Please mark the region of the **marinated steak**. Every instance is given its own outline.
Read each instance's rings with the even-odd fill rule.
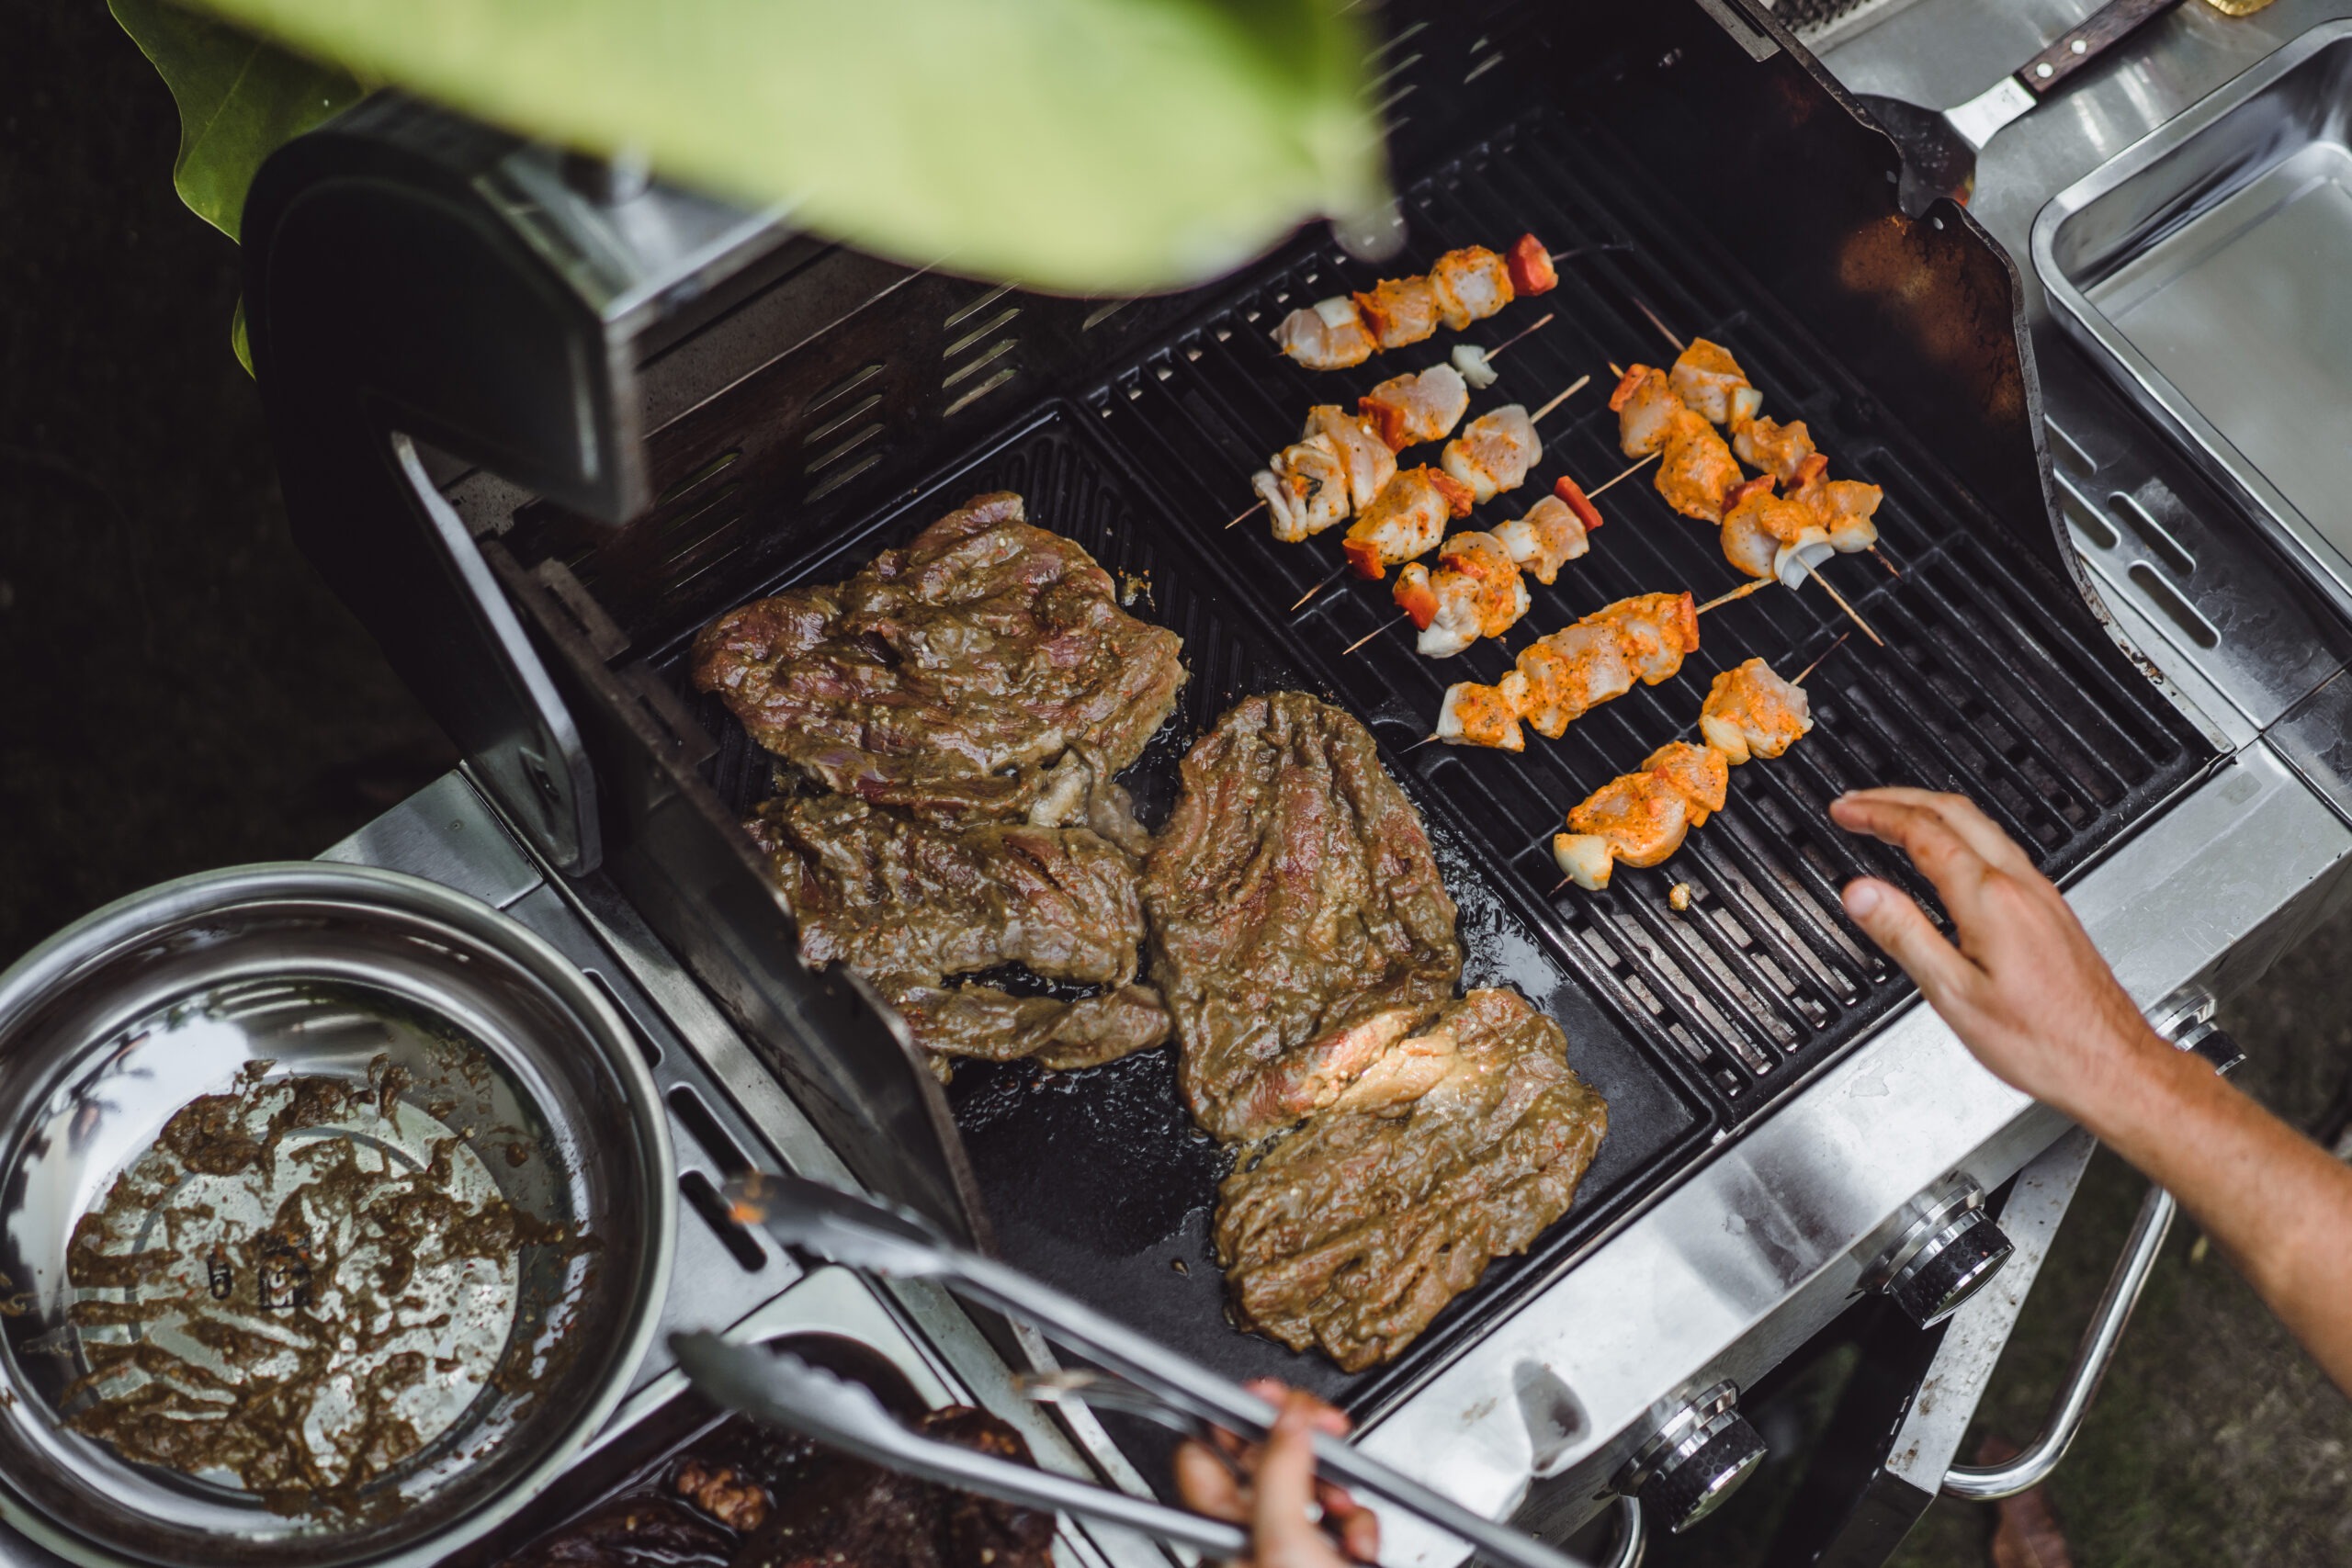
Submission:
[[[842,582],[802,587],[736,609],[703,630],[692,655],[695,684],[718,694],[760,744],[829,789],[947,821],[1017,820],[1047,804],[1052,822],[1073,820],[1086,793],[1053,764],[1075,750],[1102,780],[1131,763],[1170,712],[1185,676],[1176,634],[1138,622],[1119,608],[1114,580],[1077,544],[1025,524],[1019,495],[980,495]]]
[[[745,827],[762,848],[799,927],[804,953],[815,964],[846,963],[865,975],[900,1010],[918,1043],[930,1052],[1007,1060],[1028,1055],[1055,1069],[1092,1066],[1164,1042],[1171,1025],[1156,992],[1135,982],[1144,926],[1135,863],[1126,852],[1089,828],[1039,828],[1013,822],[945,827],[844,795],[772,798]],[[1022,964],[1041,979],[1108,987],[1102,995],[1076,999],[1018,996],[987,986],[944,987],[946,977]]]
[[[1607,1131],[1607,1106],[1566,1065],[1564,1032],[1513,990],[1480,989],[1445,1007],[1418,1029],[1393,1037],[1328,1106],[1223,1182],[1214,1236],[1238,1320],[1297,1350],[1317,1345],[1347,1371],[1360,1371],[1400,1353],[1452,1298],[1476,1283],[1491,1258],[1520,1252],[1567,1209]]]
[[[1454,916],[1417,812],[1380,765],[1373,739],[1352,716],[1301,693],[1281,693],[1242,701],[1194,746],[1182,765],[1182,795],[1146,863],[1143,896],[1151,922],[1152,975],[1177,1022],[1182,1088],[1197,1122],[1225,1142],[1253,1142],[1281,1130],[1338,1094],[1382,1045],[1453,995],[1463,964]]]

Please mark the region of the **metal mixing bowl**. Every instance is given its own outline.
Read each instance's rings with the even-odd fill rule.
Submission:
[[[166,884],[90,915],[0,976],[0,1517],[83,1562],[324,1564],[435,1561],[499,1522],[553,1478],[616,1407],[654,1334],[673,1261],[675,1177],[666,1118],[636,1040],[605,997],[554,949],[497,910],[426,881],[369,868],[306,863],[235,868]],[[191,1142],[192,1101],[228,1095],[224,1142]],[[237,1430],[277,1435],[259,1461],[220,1458]],[[175,1465],[153,1461],[194,1429],[209,1435]],[[291,1458],[309,1492],[255,1470]],[[212,1401],[244,1418],[198,1427]]]

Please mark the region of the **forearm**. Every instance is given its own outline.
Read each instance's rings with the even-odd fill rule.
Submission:
[[[2133,1052],[2129,1072],[2065,1108],[2110,1147],[2172,1193],[2341,1388],[2352,1394],[2352,1171],[2211,1072],[2201,1059],[2177,1051],[2151,1033]]]

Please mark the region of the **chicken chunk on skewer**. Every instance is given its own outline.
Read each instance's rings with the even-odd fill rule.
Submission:
[[[1815,509],[1799,501],[1774,495],[1769,483],[1760,483],[1738,499],[1722,521],[1721,543],[1726,559],[1752,578],[1775,578],[1793,589],[1815,566],[1834,554],[1834,547]]]
[[[1268,507],[1273,536],[1281,542],[1298,543],[1346,519],[1353,508],[1349,467],[1329,437],[1318,434],[1293,445],[1276,456],[1269,468],[1253,475],[1252,488]]]
[[[1510,693],[1500,686],[1464,682],[1449,687],[1441,705],[1434,738],[1442,741],[1515,752],[1523,751],[1525,744],[1519,714]]]
[[[1609,406],[1621,419],[1621,447],[1625,457],[1635,459],[1663,452],[1674,430],[1676,415],[1687,411],[1679,397],[1673,392],[1665,375],[1652,367],[1636,364],[1626,372],[1612,393]]]
[[[1521,652],[1514,671],[1499,684],[1527,723],[1548,739],[1558,739],[1571,723],[1590,710],[1632,690],[1637,675],[1616,626],[1589,618],[1538,640]]]
[[[1678,673],[1686,656],[1699,648],[1699,634],[1694,602],[1690,592],[1635,595],[1614,603],[1585,618],[1588,622],[1608,626],[1616,631],[1629,665],[1644,684],[1656,684]]]
[[[1291,312],[1273,333],[1276,343],[1285,355],[1309,368],[1323,370],[1346,369],[1363,363],[1381,346],[1352,299],[1341,295]]]
[[[1400,574],[1393,597],[1420,630],[1416,651],[1424,657],[1445,658],[1458,654],[1482,637],[1499,637],[1523,616],[1532,603],[1516,560],[1494,534],[1471,531],[1452,536],[1442,546],[1435,572],[1418,562],[1408,565]]]
[[[1701,826],[1725,803],[1729,766],[1724,753],[1710,746],[1674,741],[1650,755],[1640,771],[1612,780],[1567,813],[1568,832],[1555,836],[1555,859],[1567,876],[1589,890],[1606,889],[1617,862],[1643,868],[1661,863],[1679,851],[1690,829]]]
[[[1517,296],[1509,265],[1503,256],[1488,249],[1475,246],[1446,252],[1433,265],[1428,278],[1439,311],[1448,330],[1460,332],[1476,321],[1495,315]]]
[[[1439,364],[1417,373],[1401,374],[1379,384],[1359,400],[1359,412],[1393,452],[1419,443],[1442,439],[1453,433],[1469,405],[1469,386],[1460,372],[1450,364]]]
[[[1743,475],[1730,449],[1715,428],[1696,412],[1684,408],[1673,417],[1654,483],[1658,492],[1679,513],[1698,520],[1716,524],[1723,519],[1727,495],[1743,482]]]
[[[1343,554],[1358,576],[1376,580],[1384,576],[1389,566],[1416,559],[1440,545],[1448,520],[1468,514],[1474,501],[1469,490],[1441,470],[1425,466],[1399,471],[1370,506],[1360,512],[1344,538]]]
[[[1805,421],[1797,421],[1783,424],[1770,418],[1758,417],[1736,429],[1732,443],[1735,453],[1743,463],[1769,474],[1783,486],[1794,486],[1807,460],[1816,455]]]
[[[1555,494],[1544,497],[1521,517],[1500,524],[1493,531],[1519,567],[1547,587],[1554,583],[1562,566],[1589,553],[1589,527],[1573,508]]]
[[[1802,687],[1777,675],[1762,658],[1752,658],[1715,677],[1702,707],[1699,724],[1702,739],[1736,766],[1756,759],[1775,760],[1812,728],[1808,697]]]
[[[1394,452],[1362,414],[1351,414],[1338,405],[1318,405],[1310,410],[1302,438],[1310,440],[1319,436],[1329,441],[1341,458],[1346,468],[1353,511],[1369,506],[1397,471]]]
[[[1686,405],[1713,423],[1739,430],[1761,410],[1762,395],[1726,349],[1704,338],[1694,339],[1679,356],[1668,374],[1669,387]]]
[[[1791,491],[1790,500],[1810,509],[1829,542],[1838,553],[1850,553],[1873,548],[1879,540],[1873,516],[1884,495],[1882,487],[1856,480],[1824,479],[1815,474]]]
[[[1422,342],[1434,333],[1443,312],[1439,294],[1430,276],[1419,276],[1404,278],[1380,280],[1372,290],[1355,293],[1352,298],[1359,313],[1383,351]]]
[[[1444,449],[1441,462],[1446,473],[1469,489],[1476,502],[1483,503],[1502,491],[1518,488],[1542,456],[1542,445],[1527,409],[1511,403],[1487,412],[1470,423]]]

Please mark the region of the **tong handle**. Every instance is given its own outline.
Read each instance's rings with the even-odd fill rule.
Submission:
[[[2015,78],[2038,98],[2048,95],[2081,68],[2096,62],[2113,45],[2158,15],[2173,7],[2179,0],[2113,0],[2016,71]]]
[[[952,1282],[990,1305],[1030,1320],[1041,1329],[1175,1407],[1252,1440],[1263,1441],[1278,1414],[1267,1401],[1190,1361],[1086,1305],[996,1260],[944,1246],[941,1261],[952,1265]],[[1318,1474],[1356,1490],[1385,1499],[1476,1549],[1487,1562],[1515,1568],[1582,1568],[1574,1560],[1518,1531],[1489,1520],[1327,1433],[1314,1436]]]

